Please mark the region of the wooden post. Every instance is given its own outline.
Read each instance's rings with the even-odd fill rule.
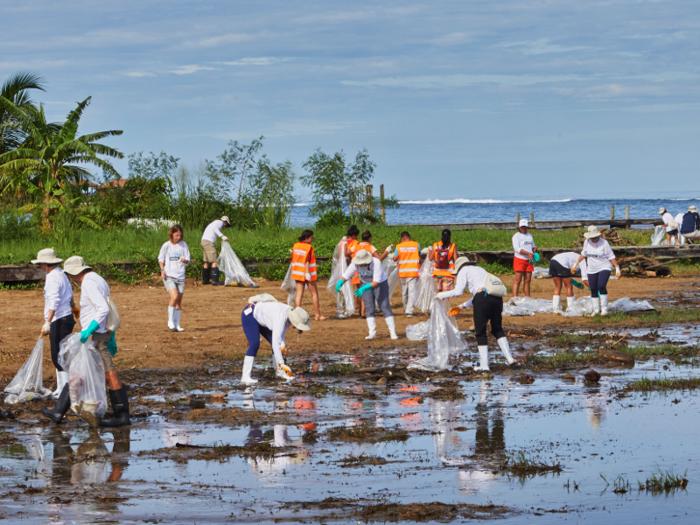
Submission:
[[[629,205],[626,205],[625,208],[625,220],[628,221],[630,220],[630,209]],[[629,222],[628,222],[625,227],[626,230],[629,230],[630,228]]]
[[[615,205],[611,206],[610,219],[613,220],[614,220],[615,210]]]
[[[384,190],[384,186],[382,183],[380,186],[380,211],[383,223],[387,224],[386,223],[386,212],[384,204],[385,195]]]
[[[373,186],[371,185],[367,185],[366,188],[366,211],[368,214],[372,214],[374,210],[373,209],[372,203],[373,193]]]
[[[519,226],[520,218],[520,213],[517,213],[516,216],[516,228],[520,227]]]
[[[534,228],[534,213],[531,213],[530,215],[529,222],[529,226],[530,228]]]

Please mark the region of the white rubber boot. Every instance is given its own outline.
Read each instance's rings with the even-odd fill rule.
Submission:
[[[376,338],[376,318],[374,317],[367,317],[367,319],[366,319],[369,331],[369,335],[365,338],[368,340],[371,340]]]
[[[51,394],[51,398],[56,399],[60,396],[60,394],[64,387],[68,383],[69,377],[68,372],[64,372],[56,370],[57,390]]]
[[[173,319],[174,329],[179,332],[185,331],[184,330],[184,328],[181,328],[180,323],[181,315],[182,311],[175,309],[173,313]]]
[[[399,339],[398,334],[397,336],[396,331],[395,320],[393,316],[391,317],[385,317],[385,320],[390,332],[390,336],[392,340],[396,340]]]
[[[575,296],[569,297],[567,295],[567,310],[573,305],[576,300],[576,298]]]
[[[169,305],[168,310],[168,328],[172,330],[176,329],[174,323],[173,319],[174,315],[175,307],[170,307]]]
[[[608,314],[608,295],[606,294],[604,295],[600,295],[601,315],[602,316],[607,316]]]
[[[241,382],[243,384],[254,384],[259,382],[252,378],[251,375],[255,357],[246,355],[244,358],[242,373]]]
[[[510,352],[509,344],[506,337],[502,337],[497,340],[497,342],[500,348],[502,353],[507,361],[508,365],[513,365],[515,362]]]
[[[480,366],[474,367],[474,371],[490,371],[488,360],[488,346],[478,346],[480,357]]]
[[[600,314],[600,298],[592,298],[593,308],[593,312],[591,316],[594,316]]]
[[[559,296],[553,296],[552,304],[553,306],[553,313],[558,314],[562,313],[561,304],[561,297]]]

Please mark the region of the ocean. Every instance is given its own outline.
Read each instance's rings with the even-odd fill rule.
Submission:
[[[403,201],[398,209],[387,210],[387,224],[394,225],[429,224],[515,221],[516,214],[520,213],[521,218],[528,218],[533,213],[535,220],[565,220],[610,219],[610,207],[615,205],[615,219],[624,219],[626,205],[630,206],[630,218],[657,218],[660,206],[664,206],[674,215],[687,212],[689,206],[694,205],[700,208],[700,198],[666,199],[626,199],[596,200],[592,199],[494,200],[487,199],[479,200],[458,199],[448,200]],[[291,219],[292,226],[312,227],[317,218],[309,216],[309,204],[300,203],[294,207]]]

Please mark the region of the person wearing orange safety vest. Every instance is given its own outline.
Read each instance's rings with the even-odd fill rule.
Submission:
[[[401,283],[402,297],[405,312],[407,317],[414,317],[413,312],[415,300],[419,289],[419,278],[421,250],[419,243],[412,241],[409,233],[405,231],[401,233],[401,241],[396,247],[393,258],[398,264],[398,275]]]
[[[437,286],[437,292],[449,291],[453,289],[455,280],[453,273],[454,268],[454,264],[457,258],[457,254],[456,245],[451,242],[451,231],[448,229],[443,229],[441,236],[441,241],[433,244],[428,254],[430,260],[434,262],[433,277],[435,278]]]
[[[345,237],[346,243],[346,250],[345,254],[349,265],[354,257],[353,250],[359,243],[357,238],[360,232],[356,225],[351,225],[348,229]],[[355,297],[355,310],[361,312],[361,315],[364,316],[363,303],[361,297]],[[352,287],[356,290],[359,288],[361,282],[360,279],[359,274],[356,273],[351,280]]]
[[[315,319],[320,322],[329,318],[326,316],[321,316],[318,292],[316,283],[317,279],[317,268],[315,254],[312,246],[314,235],[311,230],[304,230],[298,240],[298,242],[293,245],[291,263],[291,277],[296,283],[296,297],[295,301],[297,309],[301,307],[302,300],[305,287],[308,286],[310,290],[315,313]]]
[[[348,243],[348,249],[346,253],[353,261],[358,252],[362,250],[369,252],[372,256],[382,262],[386,258],[393,248],[393,245],[388,246],[385,252],[380,255],[378,254],[378,250],[371,244],[372,238],[371,232],[369,230],[365,230],[361,237],[362,241],[354,244],[350,248],[350,243]],[[356,290],[359,289],[361,284],[359,274],[356,273],[351,280]],[[360,302],[360,307],[361,317],[366,319],[366,311],[364,302]]]

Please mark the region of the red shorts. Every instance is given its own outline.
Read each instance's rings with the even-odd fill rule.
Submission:
[[[515,272],[534,272],[534,264],[527,260],[514,257],[513,268]]]

